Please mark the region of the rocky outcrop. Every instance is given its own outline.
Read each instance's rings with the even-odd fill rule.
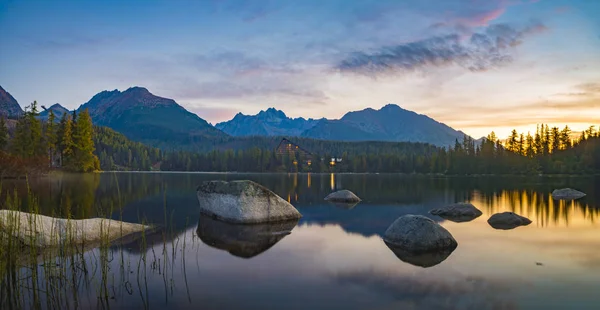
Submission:
[[[586,196],[586,194],[582,192],[569,188],[566,188],[562,189],[555,189],[552,193],[552,195],[553,199],[558,200],[574,200],[582,198]]]
[[[416,253],[409,251],[403,249],[392,244],[386,243],[386,244],[395,255],[402,261],[410,264],[416,266],[426,268],[434,266],[439,264],[448,258],[455,249],[455,247],[440,250],[425,252]]]
[[[519,215],[512,212],[505,212],[501,213],[497,213],[491,216],[488,220],[489,225],[496,229],[508,230],[516,228],[516,227],[529,225],[532,221],[525,217]]]
[[[133,234],[151,230],[152,227],[140,224],[128,223],[109,219],[97,218],[79,220],[63,219],[17,211],[7,210],[0,210],[0,232],[7,236],[15,238],[21,243],[26,246],[34,246],[43,248],[69,244],[95,244],[104,241],[113,241],[127,236]]]
[[[252,224],[250,225],[229,223],[214,219],[206,215],[201,215],[199,219],[197,230],[196,232],[201,241],[210,246],[219,249],[224,250],[235,256],[245,258],[251,258],[265,252],[290,233],[297,224],[298,220],[274,223]]]
[[[348,190],[341,190],[332,193],[325,197],[325,200],[330,202],[337,203],[357,203],[361,201],[361,199],[352,192]]]
[[[476,218],[482,215],[482,212],[478,209],[471,203],[456,203],[451,205],[431,210],[429,213],[433,215],[436,215],[448,220],[456,222],[466,222],[471,221]]]
[[[222,181],[208,181],[203,183],[198,187],[197,192],[201,212],[217,219],[234,223],[245,223],[249,224],[298,220],[302,215],[289,203],[268,189],[259,184],[252,181],[243,180],[230,182]]]
[[[384,235],[384,241],[388,244],[407,252],[418,254],[419,253],[436,252],[456,248],[458,244],[451,234],[443,227],[426,217],[419,215],[406,215],[396,219],[386,231]]]

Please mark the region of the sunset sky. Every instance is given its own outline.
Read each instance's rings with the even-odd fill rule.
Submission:
[[[340,118],[346,111],[381,107],[389,103],[429,116],[478,138],[493,130],[505,137],[513,127],[525,132],[541,122],[582,129],[592,124],[600,125],[600,0],[399,0],[361,1],[344,0],[130,1],[28,1],[0,0],[0,84],[24,106],[35,100],[44,105],[60,103],[68,108],[76,108],[102,90],[124,90],[134,85],[146,87],[156,95],[170,98],[212,123],[230,119],[238,112],[253,114],[269,107],[277,107],[290,116]]]

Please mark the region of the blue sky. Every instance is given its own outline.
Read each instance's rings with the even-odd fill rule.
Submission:
[[[254,114],[269,107],[276,107],[291,116],[339,118],[347,111],[369,107],[378,108],[390,103],[424,114],[478,137],[493,131],[505,136],[513,127],[526,132],[542,122],[582,129],[593,123],[600,123],[600,0],[410,0],[400,1],[302,0],[113,1],[26,1],[0,0],[0,84],[24,106],[35,100],[47,106],[57,102],[69,108],[77,107],[102,90],[125,89],[135,85],[147,87],[154,94],[170,98],[213,123],[229,119],[236,113]]]

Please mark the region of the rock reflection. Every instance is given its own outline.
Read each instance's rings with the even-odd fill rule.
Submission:
[[[474,216],[465,215],[459,216],[439,215],[438,216],[446,220],[451,221],[457,223],[469,222],[481,216],[481,214]]]
[[[331,202],[330,202],[328,203],[338,208],[343,209],[349,210],[354,208],[357,204],[358,206],[358,202],[352,203]]]
[[[410,264],[416,266],[427,268],[437,265],[446,260],[455,249],[455,247],[437,251],[425,252],[411,252],[389,243],[384,241],[384,242],[393,253],[402,261]]]
[[[286,236],[290,234],[293,228],[297,225],[298,221],[296,220],[277,223],[253,224],[233,224],[217,220],[205,215],[201,215],[198,224],[196,232],[201,241],[210,246],[219,249],[224,250],[235,256],[245,258],[252,258],[266,251]]]

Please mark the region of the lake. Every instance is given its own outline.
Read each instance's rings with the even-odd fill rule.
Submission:
[[[111,247],[108,253],[92,248],[84,254],[86,268],[74,269],[58,288],[39,289],[37,300],[42,308],[52,305],[64,308],[161,309],[521,309],[597,309],[600,297],[600,177],[450,177],[344,174],[235,174],[187,173],[102,173],[82,175],[58,175],[36,180],[3,181],[3,192],[17,190],[25,209],[27,187],[36,196],[43,214],[79,218],[106,216],[130,222],[146,222],[161,226],[163,230],[144,239],[143,247],[139,242]],[[304,216],[298,223],[289,227],[266,226],[241,228],[200,216],[195,190],[200,181],[250,179],[262,184],[293,204]],[[395,218],[406,214],[421,214],[438,222],[455,236],[459,246],[444,260],[435,264],[398,257],[380,238]],[[483,212],[482,216],[470,222],[455,223],[427,213],[434,208],[462,201],[471,202]],[[511,211],[532,219],[532,224],[511,230],[495,230],[486,221],[493,213]],[[364,200],[353,207],[328,204],[322,200],[330,191],[348,188]],[[554,188],[573,187],[589,195],[573,202],[553,201],[550,194]],[[292,234],[266,237],[260,232],[292,228]],[[30,292],[20,297],[22,307],[28,308],[36,294]],[[3,288],[0,308],[7,309],[11,299]],[[2,286],[6,285],[8,274],[4,272]],[[48,296],[53,289],[58,295]]]

